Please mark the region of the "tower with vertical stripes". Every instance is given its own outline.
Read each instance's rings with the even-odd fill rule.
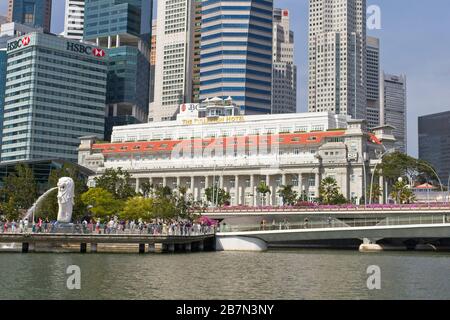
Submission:
[[[266,114],[271,112],[272,67],[273,19],[273,0],[203,0],[202,6],[201,52],[200,71],[200,101],[214,97],[226,98],[231,97],[236,104],[240,106],[242,112],[246,114]]]

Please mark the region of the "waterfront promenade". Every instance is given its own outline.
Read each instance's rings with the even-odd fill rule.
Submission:
[[[120,251],[141,253],[150,252],[187,252],[209,250],[214,250],[215,227],[196,223],[190,224],[148,224],[129,228],[121,228],[107,227],[103,230],[91,224],[69,224],[63,228],[50,224],[44,228],[15,227],[13,223],[7,223],[0,235],[0,251],[33,252],[79,252],[83,253],[90,252],[115,252]]]

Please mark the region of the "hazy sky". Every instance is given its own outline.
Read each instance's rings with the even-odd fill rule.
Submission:
[[[402,73],[407,75],[408,97],[408,153],[417,157],[418,136],[417,131],[417,118],[422,115],[450,110],[450,0],[368,0],[368,5],[375,4],[381,8],[381,30],[368,31],[369,35],[381,38],[381,67],[385,72],[397,74]],[[308,71],[307,60],[308,14],[308,0],[275,0],[275,6],[290,9],[292,22],[292,28],[295,32],[296,50],[296,62],[299,68],[298,103],[298,111],[307,112],[307,75]],[[52,32],[59,33],[63,30],[64,16],[64,0],[53,0]],[[0,0],[0,14],[5,14],[7,1]]]

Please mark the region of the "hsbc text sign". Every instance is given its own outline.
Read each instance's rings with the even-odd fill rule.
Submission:
[[[31,39],[29,36],[26,36],[22,38],[8,43],[7,50],[8,51],[16,49],[30,45]]]
[[[92,48],[91,46],[78,43],[75,43],[67,42],[67,50],[88,55],[92,55],[100,58],[105,56],[106,54],[104,50],[97,48]]]

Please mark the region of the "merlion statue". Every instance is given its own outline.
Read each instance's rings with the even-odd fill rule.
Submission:
[[[58,192],[57,196],[59,208],[58,213],[57,221],[60,223],[70,223],[71,221],[74,202],[74,182],[72,178],[68,177],[63,177],[59,179],[57,184]]]

